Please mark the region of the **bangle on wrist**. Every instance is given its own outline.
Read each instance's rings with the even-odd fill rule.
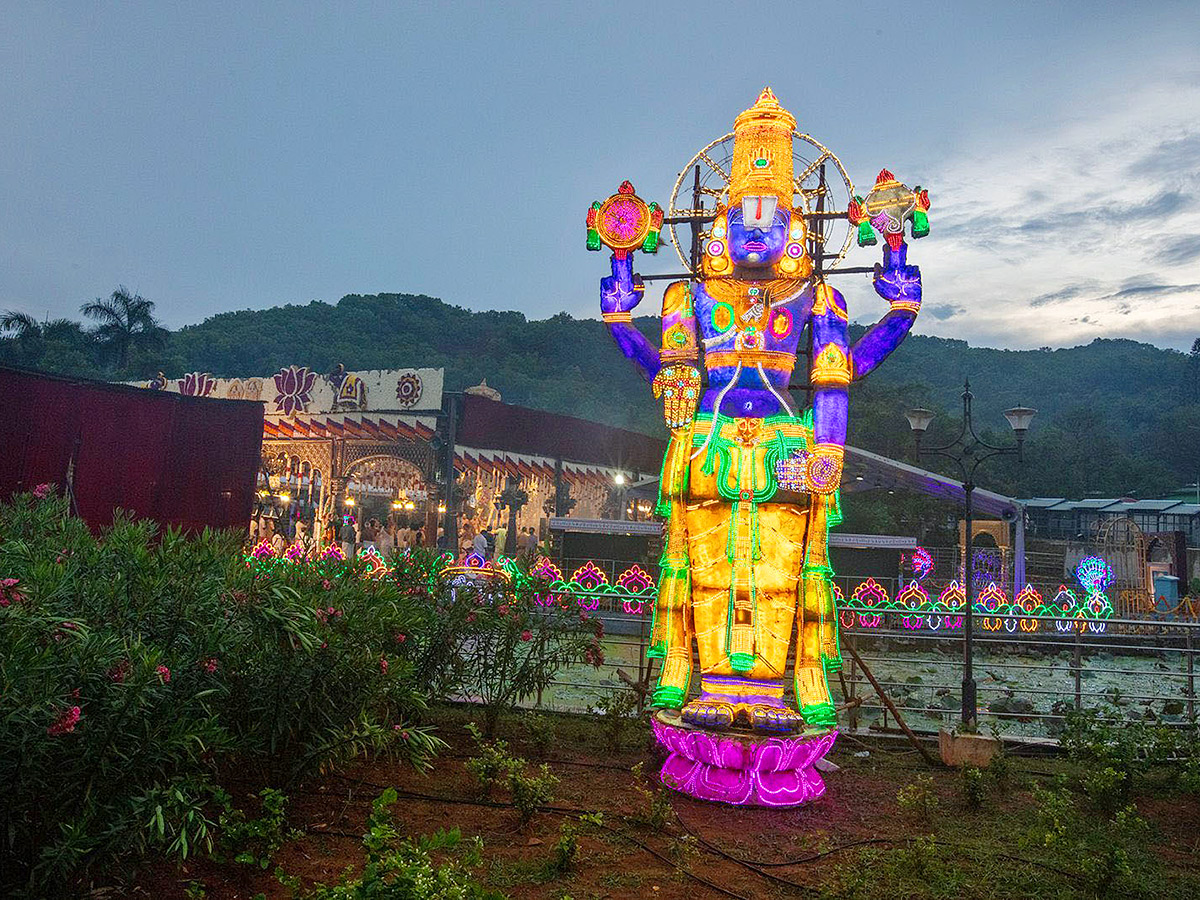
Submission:
[[[890,301],[890,309],[893,311],[905,311],[913,313],[915,315],[919,312],[921,304],[920,301],[916,301],[901,299]]]
[[[616,323],[632,323],[632,315],[630,311],[615,311],[613,312],[603,312],[602,317],[604,322],[609,324]]]

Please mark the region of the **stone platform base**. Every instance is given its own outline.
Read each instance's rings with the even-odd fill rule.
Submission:
[[[802,732],[798,735],[780,736],[707,731],[683,723],[676,711],[658,711],[651,721],[655,737],[668,754],[659,776],[666,786],[699,799],[739,805],[785,807],[801,805],[823,795],[826,785],[813,766],[829,752],[836,738],[836,730]]]

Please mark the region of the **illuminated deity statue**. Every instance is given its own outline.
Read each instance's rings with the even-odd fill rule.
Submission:
[[[654,249],[663,212],[637,198],[629,184],[589,214],[589,246],[597,250],[601,241],[614,249],[610,276],[601,280],[602,315],[616,343],[650,381],[672,435],[662,471],[658,513],[666,517],[666,542],[649,654],[663,662],[652,705],[680,712],[684,724],[720,732],[736,726],[783,735],[805,729],[830,730],[837,723],[825,676],[841,667],[827,549],[827,528],[840,521],[838,491],[842,470],[850,383],[868,374],[904,341],[922,302],[919,269],[906,265],[902,221],[926,227],[927,194],[910,191],[884,171],[868,199],[851,204],[851,223],[870,222],[887,237],[883,265],[875,267],[874,288],[891,309],[851,347],[847,339],[848,312],[840,292],[813,279],[804,211],[794,208],[793,134],[796,121],[767,88],[754,106],[736,117],[729,187],[703,240],[700,280],[670,284],[662,301],[662,348],[653,347],[630,321],[645,288],[633,269],[633,249]],[[805,324],[812,337],[812,409],[801,414],[793,409],[787,390]],[[794,673],[794,706],[785,699],[786,665],[793,633],[797,637]],[[688,702],[694,643],[699,653],[700,695]],[[875,243],[871,228],[859,229],[860,243]],[[707,371],[707,387],[701,390],[701,364]],[[639,216],[651,220],[639,232]]]

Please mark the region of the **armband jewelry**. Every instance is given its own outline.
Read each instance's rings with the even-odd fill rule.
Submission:
[[[659,354],[660,362],[664,365],[669,365],[681,363],[685,363],[695,365],[698,360],[698,352],[694,349],[676,350],[662,350]]]
[[[849,384],[852,378],[850,362],[844,350],[835,343],[829,343],[814,358],[811,371],[811,382],[816,386],[845,386]]]
[[[605,323],[609,324],[620,323],[632,324],[632,313],[629,311],[615,311],[613,312],[606,312],[602,313],[602,317]]]
[[[915,301],[903,299],[898,299],[890,302],[890,307],[891,311],[902,311],[911,312],[914,316],[919,312],[921,305],[920,301]]]

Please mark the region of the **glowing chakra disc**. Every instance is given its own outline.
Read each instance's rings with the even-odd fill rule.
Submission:
[[[616,194],[594,204],[587,217],[589,249],[599,249],[601,243],[616,252],[619,257],[636,248],[649,253],[656,252],[659,232],[664,214],[657,204],[647,202],[637,196],[631,183],[625,180]]]

